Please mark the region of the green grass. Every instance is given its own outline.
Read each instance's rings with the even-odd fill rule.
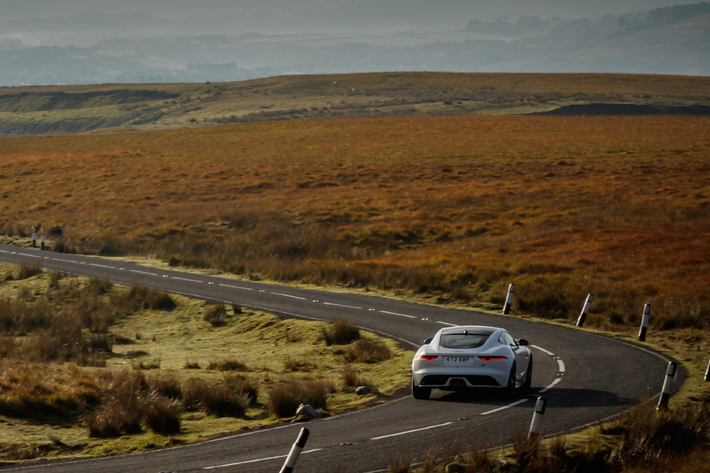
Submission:
[[[110,424],[96,424],[96,437],[90,437],[88,429],[78,424],[79,417],[62,420],[62,429],[40,421],[14,416],[11,410],[0,416],[0,458],[17,459],[37,457],[91,456],[124,453],[171,445],[199,441],[225,432],[274,424],[280,420],[269,412],[269,392],[285,383],[302,383],[306,386],[335,386],[327,396],[312,394],[329,415],[370,403],[376,396],[356,396],[353,391],[342,387],[341,375],[345,366],[354,367],[364,377],[375,380],[384,400],[408,386],[411,354],[389,340],[380,341],[392,352],[392,358],[372,364],[350,363],[342,353],[343,347],[328,347],[322,340],[322,330],[328,324],[281,318],[267,313],[244,310],[237,314],[230,308],[223,324],[215,327],[203,318],[213,305],[179,296],[171,296],[176,305],[172,310],[153,310],[141,307],[134,312],[120,316],[109,327],[109,334],[124,342],[112,345],[105,362],[106,368],[78,368],[68,363],[38,363],[35,370],[39,376],[46,370],[58,379],[57,396],[71,397],[80,388],[71,381],[81,374],[93,388],[92,394],[82,394],[89,412],[95,411],[102,387],[100,380],[123,372],[136,373],[136,362],[160,366],[143,372],[150,385],[160,386],[162,396],[180,396],[176,383],[201,382],[212,397],[204,410],[191,410],[181,415],[181,432],[167,436],[153,433],[152,429],[167,432],[174,428],[174,406],[168,398],[144,398],[146,409],[145,426],[140,432],[109,439],[97,438],[112,433]],[[45,271],[22,280],[11,279],[0,283],[0,298],[13,298],[29,294],[35,302],[40,302],[53,279],[60,290],[71,285],[77,285],[107,300],[131,292],[130,288],[114,285],[103,285],[94,280],[64,277],[57,279]],[[236,386],[257,395],[250,405],[245,405],[244,418],[231,417],[242,408],[227,396]],[[124,416],[118,405],[102,408],[105,416]],[[298,360],[299,370],[284,370],[286,360]],[[0,274],[18,271],[14,265],[0,264]],[[25,363],[18,361],[0,359],[0,363]],[[380,340],[371,333],[368,338]]]

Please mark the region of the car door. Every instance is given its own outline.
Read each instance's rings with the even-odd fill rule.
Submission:
[[[503,331],[501,335],[514,354],[516,361],[516,380],[521,381],[523,380],[528,367],[529,359],[529,351],[523,347],[520,346],[507,332]]]

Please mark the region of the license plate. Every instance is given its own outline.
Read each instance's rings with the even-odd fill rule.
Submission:
[[[463,356],[447,356],[443,358],[446,363],[453,363],[457,364],[464,363],[469,363],[472,358],[473,357]]]

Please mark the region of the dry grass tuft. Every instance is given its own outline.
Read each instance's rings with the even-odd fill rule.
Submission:
[[[360,338],[360,331],[356,325],[344,319],[337,319],[327,327],[322,328],[322,336],[327,346],[336,345],[347,345]]]
[[[271,413],[277,417],[282,418],[294,416],[300,404],[308,404],[317,409],[325,409],[327,406],[327,398],[333,391],[333,385],[328,381],[323,380],[317,381],[302,381],[291,379],[271,388],[268,393],[269,398],[268,403],[268,408]]]
[[[345,352],[345,359],[350,363],[354,362],[367,363],[375,363],[390,359],[392,355],[391,351],[384,341],[370,338],[360,338]]]

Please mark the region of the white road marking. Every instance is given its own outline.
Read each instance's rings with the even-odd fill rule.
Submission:
[[[71,263],[75,263],[74,261],[57,258],[54,258],[55,261],[57,261]]]
[[[198,283],[202,283],[203,281],[193,279],[177,277],[173,276],[172,279],[180,280],[182,281]]]
[[[111,266],[104,265],[93,263],[89,263],[90,266],[92,266],[104,268],[111,269],[115,269],[115,267]]]
[[[436,321],[436,323],[440,324],[455,327],[459,325],[455,324],[454,324],[441,321]]]
[[[333,303],[324,302],[323,304],[325,305],[341,307],[345,308],[356,309],[363,309],[360,307],[352,306]]]
[[[447,422],[447,423],[436,425],[431,426],[398,433],[372,438],[371,440],[378,440],[393,437],[409,434],[442,427],[452,424],[454,422]]]
[[[127,271],[132,272],[134,273],[148,275],[155,276],[157,277],[158,275],[154,273],[146,272],[145,271],[133,270],[132,269]]]
[[[534,345],[530,345],[530,346],[539,350],[551,356],[555,356],[554,353],[553,353],[538,346]]]
[[[547,392],[549,390],[557,384],[562,381],[562,378],[556,378],[552,383],[545,388],[539,391],[540,394]]]
[[[505,406],[500,407],[486,412],[481,413],[480,415],[483,416],[502,411],[523,403],[527,402],[531,399],[527,398],[529,399],[522,399],[520,400]]]
[[[0,252],[7,254],[10,252],[4,250],[0,250]]]
[[[42,257],[35,255],[23,253],[18,253],[19,255],[26,256],[34,258],[42,259],[40,258]]]
[[[416,317],[414,316],[392,312],[386,311],[382,311],[382,310],[379,312],[386,314],[398,316],[415,319]]]
[[[295,299],[302,300],[306,300],[306,298],[301,297],[287,294],[281,293],[271,292],[271,294],[278,295]]]
[[[564,362],[560,359],[557,360],[557,361],[559,368],[559,372],[561,373],[565,373],[565,366]]]
[[[281,455],[259,459],[244,461],[221,465],[205,467],[201,468],[203,470],[208,470],[248,464],[266,461],[278,459],[287,458],[289,455]],[[301,454],[306,454],[324,450],[322,449],[314,449],[310,450],[301,452]]]
[[[253,289],[251,288],[236,286],[224,284],[218,284],[222,287],[226,287],[228,288],[244,290],[253,291]]]

